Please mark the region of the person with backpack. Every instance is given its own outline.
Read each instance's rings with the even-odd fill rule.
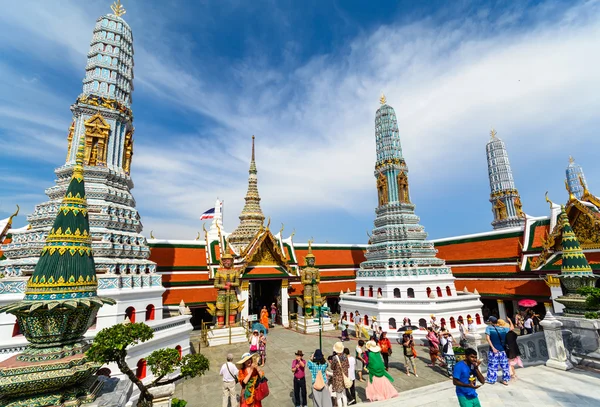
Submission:
[[[494,384],[497,380],[498,366],[502,369],[503,374],[501,383],[507,386],[510,379],[510,371],[506,351],[506,336],[509,331],[514,330],[514,326],[511,320],[509,319],[510,325],[509,327],[499,326],[497,317],[492,316],[488,318],[491,325],[487,326],[485,332],[487,341],[490,347],[488,355],[487,383]]]
[[[312,396],[314,407],[332,407],[332,403],[331,394],[325,380],[326,378],[328,364],[321,350],[317,348],[307,363],[308,368],[311,373],[312,383]]]
[[[449,331],[443,329],[441,338],[440,343],[442,347],[442,353],[445,360],[448,375],[451,379],[453,376],[453,369],[456,363],[455,355],[453,350],[454,340],[452,336]]]
[[[381,354],[384,362],[386,372],[389,368],[389,356],[391,356],[392,352],[392,346],[390,341],[387,337],[387,332],[383,331],[382,332],[379,341],[379,345],[381,350]]]
[[[479,369],[481,361],[477,359],[477,351],[471,348],[465,349],[465,360],[458,362],[455,366],[453,373],[453,383],[456,388],[456,393],[460,407],[481,407],[478,397],[476,389],[480,387],[486,381]],[[477,380],[482,384],[477,385]]]

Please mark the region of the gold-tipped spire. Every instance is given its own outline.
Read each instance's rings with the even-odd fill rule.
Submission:
[[[569,202],[577,200],[576,199],[576,198],[570,189],[569,184],[568,186],[568,182],[565,178],[564,184],[565,182],[565,187],[569,194]]]
[[[311,239],[308,240],[308,252],[305,258],[313,258],[315,257],[313,253],[312,252],[312,244],[314,241],[311,236]]]
[[[385,96],[383,92],[382,92],[379,101],[380,99],[380,104],[382,105],[386,104],[386,100],[387,101]]]
[[[116,0],[111,6],[112,11],[115,16],[120,17],[125,14],[126,14],[126,10],[124,8],[121,3],[121,0]]]
[[[252,139],[252,146],[251,161],[255,161],[255,137],[253,134]]]
[[[574,163],[574,159],[570,154],[569,159],[569,163],[572,164]]]
[[[493,127],[490,132],[491,139],[494,139],[496,137],[497,133]]]

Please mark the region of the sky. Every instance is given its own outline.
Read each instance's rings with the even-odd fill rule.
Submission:
[[[133,104],[135,143],[131,175],[136,187],[132,190],[144,225],[143,235],[164,239],[195,239],[202,226],[199,216],[219,198],[224,200],[224,225],[227,232],[236,228],[246,192],[252,135],[256,135],[256,156],[262,209],[276,231],[284,224],[284,237],[295,231],[297,243],[311,238],[320,243],[365,243],[376,213],[374,118],[382,91],[396,111],[404,156],[409,169],[411,199],[431,239],[489,231],[493,220],[485,148],[492,127],[505,142],[524,211],[530,216],[547,216],[546,190],[554,202],[567,201],[564,180],[569,154],[583,167],[591,191],[600,194],[598,149],[600,70],[600,1],[387,1],[367,2],[355,0],[193,1],[124,0],[125,18],[133,30],[135,55]],[[0,30],[0,219],[10,215],[18,203],[22,209],[13,226],[27,225],[26,215],[46,199],[44,190],[54,185],[54,169],[64,164],[71,116],[70,106],[80,94],[88,49],[96,19],[110,12],[110,1],[32,1],[3,3]]]

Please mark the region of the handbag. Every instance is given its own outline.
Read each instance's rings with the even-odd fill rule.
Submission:
[[[268,385],[268,380],[267,378],[263,376],[263,377],[259,378],[255,390],[255,399],[256,401],[260,401],[267,397],[269,395],[270,391]]]
[[[319,370],[317,373],[315,380],[315,381],[313,384],[313,389],[319,391],[323,390],[324,386],[325,388],[325,383],[322,372]]]
[[[229,368],[229,362],[226,362],[226,367],[228,371],[230,374],[234,379],[235,384],[237,384],[239,382],[238,377],[232,374]]]
[[[343,370],[341,370],[343,378],[344,386],[347,389],[351,388],[353,384],[353,381],[348,378],[346,374],[343,373]],[[343,369],[341,362],[338,356],[336,356],[340,369]]]
[[[411,346],[413,358],[417,358],[418,354],[417,356],[417,352],[414,346]]]

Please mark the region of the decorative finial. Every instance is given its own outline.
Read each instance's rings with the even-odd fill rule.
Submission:
[[[382,93],[380,97],[380,104],[382,105],[386,104],[386,100],[387,101],[385,96],[382,91]]]
[[[290,239],[294,239],[293,238],[296,232],[294,228],[291,235],[290,234]]]
[[[546,203],[547,201],[550,205],[551,210],[553,206],[554,205],[552,201],[549,199],[548,195],[548,191],[546,191],[545,195]]]
[[[569,156],[569,163],[572,164],[574,163],[574,158],[571,156]]]
[[[583,189],[583,194],[584,196],[588,194],[589,194],[589,192],[585,183],[583,180],[582,176],[580,173],[578,176],[579,182],[581,186]]]
[[[576,200],[576,198],[570,189],[569,184],[568,186],[568,182],[565,178],[565,185],[567,192],[568,190],[569,196],[569,202]]]
[[[269,216],[266,228],[268,231],[270,226],[271,220],[271,219]]]
[[[195,240],[198,241],[199,241],[201,237],[201,233],[199,232],[197,232],[197,236]]]
[[[126,10],[124,8],[121,4],[121,0],[116,0],[111,6],[111,8],[115,16],[120,17],[125,14],[126,14]]]
[[[314,241],[312,237],[310,237],[312,238],[308,240],[308,254],[312,254],[312,244]]]
[[[494,128],[492,128],[490,133],[491,139],[494,139],[496,137],[497,133]]]
[[[279,232],[279,233],[282,238],[282,233],[284,229],[284,225],[282,222],[281,227],[281,228]]]
[[[17,209],[16,212],[10,216],[9,220],[9,224],[11,223],[13,218],[17,216],[20,210],[20,208],[18,204],[16,205]]]
[[[255,161],[255,137],[253,134],[252,139],[252,149],[251,160],[254,161]]]
[[[153,230],[151,230],[150,233],[150,237],[151,239],[155,239],[154,235],[153,234]]]

